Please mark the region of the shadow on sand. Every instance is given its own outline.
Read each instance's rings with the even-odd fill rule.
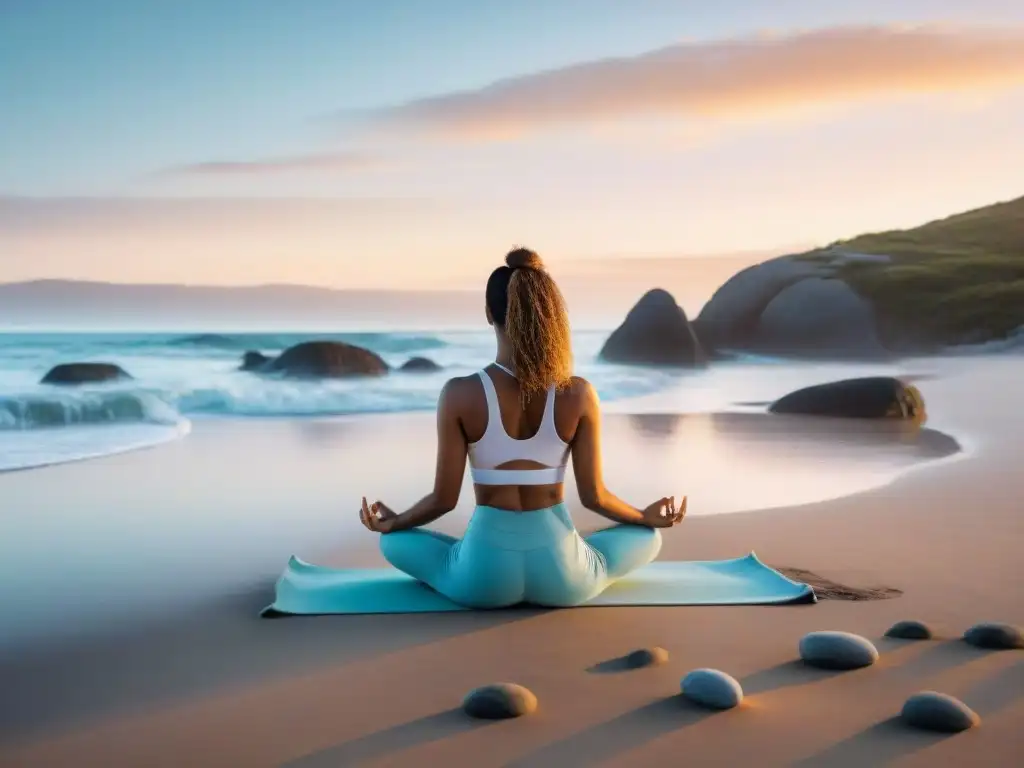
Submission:
[[[521,760],[509,764],[515,766],[548,766],[589,765],[601,763],[671,732],[675,732],[713,716],[728,717],[729,712],[713,712],[694,705],[679,694],[657,700],[542,747]]]
[[[858,765],[862,766],[885,765],[892,761],[945,740],[952,735],[916,731],[902,724],[897,715],[871,726],[836,744],[795,764],[802,767]]]
[[[476,729],[495,725],[496,721],[474,720],[468,716],[459,707],[420,718],[327,748],[286,763],[282,768],[332,768],[339,766],[356,765],[434,741],[438,741]]]
[[[5,648],[0,661],[0,712],[0,745],[27,742],[45,731],[80,725],[108,716],[210,693],[238,683],[253,683],[367,659],[529,618],[540,612],[525,609],[433,615],[351,616],[303,617],[268,621],[257,616],[273,591],[271,583],[241,593],[212,600],[187,613],[162,618],[142,626],[118,624],[93,637],[68,637]]]
[[[654,664],[648,665],[635,665],[630,662],[630,655],[628,654],[599,662],[594,664],[586,668],[586,672],[593,674],[615,674],[636,671],[654,666]]]
[[[857,670],[850,671],[828,670],[811,667],[798,659],[781,663],[748,676],[739,681],[745,695],[750,696],[780,689],[816,683],[834,678],[838,676],[851,674]]]

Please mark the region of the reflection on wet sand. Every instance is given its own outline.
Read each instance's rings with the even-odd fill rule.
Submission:
[[[629,414],[625,418],[636,433],[643,438],[670,438],[681,432],[704,440],[713,439],[712,434],[740,443],[752,445],[779,445],[787,451],[800,452],[827,446],[830,450],[842,445],[866,448],[877,447],[880,451],[909,449],[909,454],[924,459],[934,459],[953,455],[962,448],[951,435],[932,429],[923,427],[917,422],[892,419],[864,420],[791,416],[762,413],[711,413],[707,414]]]
[[[689,515],[712,514],[806,504],[856,493],[888,483],[904,471],[927,462],[960,454],[958,442],[943,432],[896,420],[860,420],[786,416],[758,413],[608,415],[605,420],[604,461],[606,479],[615,492],[637,504],[664,495],[687,495]]]

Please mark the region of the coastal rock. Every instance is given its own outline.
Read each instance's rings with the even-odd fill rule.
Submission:
[[[837,670],[850,670],[872,665],[879,657],[878,651],[872,643],[863,637],[851,633],[832,631],[810,632],[799,641],[799,655],[806,664],[824,669]]]
[[[645,294],[630,311],[621,325],[609,336],[601,350],[600,357],[608,362],[685,367],[697,367],[705,364],[706,356],[683,310],[669,293],[661,289],[653,289]]]
[[[480,719],[503,719],[519,717],[530,714],[537,709],[537,698],[528,688],[512,683],[497,683],[474,689],[463,699],[463,709],[469,716]]]
[[[249,371],[255,371],[261,369],[273,360],[259,351],[248,351],[243,354],[242,362],[240,366],[240,370]]]
[[[664,664],[670,656],[665,648],[657,647],[634,650],[626,656],[626,666],[630,668],[640,668]]]
[[[60,364],[50,369],[40,381],[44,384],[71,385],[94,383],[100,383],[131,379],[130,375],[116,364],[100,362],[79,362],[75,363]]]
[[[738,681],[728,674],[718,670],[705,668],[694,670],[687,674],[681,682],[681,689],[683,696],[702,707],[719,710],[730,709],[740,704],[743,699],[743,691]]]
[[[1024,648],[1024,634],[1019,627],[1004,623],[986,622],[974,625],[965,632],[963,638],[965,642],[980,648],[995,650],[1003,650]]]
[[[885,632],[885,637],[897,639],[918,640],[925,640],[933,638],[932,630],[925,624],[919,621],[913,620],[898,621]]]
[[[756,328],[747,343],[758,351],[804,357],[832,357],[874,359],[886,357],[886,351],[878,339],[873,307],[841,280],[832,278],[811,277],[799,281],[777,293],[761,312]]]
[[[779,399],[768,408],[771,413],[852,418],[890,418],[924,423],[926,412],[923,399],[917,387],[893,377],[865,377],[844,380],[813,386],[798,390]]]
[[[242,367],[246,370],[258,370],[262,372],[277,373],[294,378],[343,378],[361,376],[377,376],[386,374],[390,369],[385,361],[373,352],[357,346],[331,341],[308,341],[289,347],[276,358],[268,359],[258,353],[248,352],[243,359]],[[246,368],[247,363],[254,367]]]
[[[964,731],[980,723],[980,717],[964,703],[949,695],[931,691],[925,691],[909,696],[902,709],[900,716],[904,723],[915,728],[945,733],[955,733]]]
[[[718,288],[701,311],[696,321],[703,342],[713,347],[747,348],[764,310],[781,291],[804,279],[828,274],[819,264],[790,257],[780,257],[743,269]]]
[[[399,370],[403,372],[417,373],[436,372],[442,370],[442,366],[428,358],[422,357],[413,357],[404,363]]]

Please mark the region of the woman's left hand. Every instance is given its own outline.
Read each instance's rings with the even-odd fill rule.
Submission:
[[[360,512],[360,520],[369,531],[385,534],[390,532],[398,515],[380,501],[376,501],[372,505],[368,505],[366,497],[363,497]]]

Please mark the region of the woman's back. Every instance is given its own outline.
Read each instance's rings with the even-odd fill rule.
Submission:
[[[559,389],[553,387],[542,396],[533,396],[525,401],[516,379],[497,366],[491,366],[476,374],[457,380],[458,419],[467,444],[477,503],[514,511],[523,511],[547,507],[562,501],[562,484],[569,451],[580,421],[581,390],[587,382],[574,378],[570,386]]]

